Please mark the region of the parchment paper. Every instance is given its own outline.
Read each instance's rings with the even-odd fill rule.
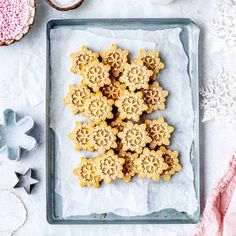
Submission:
[[[52,81],[51,106],[51,121],[50,125],[54,130],[58,138],[59,144],[59,151],[57,159],[58,179],[58,184],[56,188],[57,193],[61,195],[63,203],[63,216],[83,215],[93,213],[97,213],[114,212],[121,215],[140,215],[166,208],[172,208],[192,214],[195,212],[198,206],[193,185],[193,173],[190,161],[190,150],[193,138],[193,113],[191,95],[191,91],[187,69],[188,60],[184,52],[179,36],[181,30],[177,28],[169,30],[155,31],[150,32],[141,30],[129,31],[113,31],[101,29],[90,29],[81,31],[74,29],[60,29],[51,30],[51,61]],[[72,142],[67,138],[67,134],[74,128],[74,124],[76,120],[85,121],[89,121],[80,115],[73,116],[68,106],[63,105],[63,97],[67,94],[68,85],[81,82],[79,76],[72,74],[69,70],[71,64],[69,54],[79,49],[81,45],[86,45],[93,50],[97,51],[106,50],[114,42],[122,48],[129,50],[133,58],[138,54],[140,48],[144,48],[150,50],[157,48],[161,52],[161,56],[165,63],[166,67],[161,74],[159,81],[162,86],[170,92],[166,110],[160,113],[156,112],[150,115],[152,119],[161,114],[164,115],[168,122],[174,126],[175,130],[170,147],[179,150],[181,155],[180,159],[183,169],[180,173],[176,174],[168,184],[161,181],[155,183],[146,179],[142,180],[136,177],[128,184],[120,180],[118,180],[109,185],[102,184],[100,188],[95,190],[91,188],[81,188],[72,171],[78,164],[82,155],[93,157],[98,153],[78,152],[74,151]]]

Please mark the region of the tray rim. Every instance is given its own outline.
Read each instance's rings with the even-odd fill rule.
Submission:
[[[198,65],[199,57],[199,44],[200,28],[195,22],[188,18],[118,18],[98,18],[100,19],[93,18],[83,19],[55,19],[48,21],[46,29],[46,61],[47,59],[46,68],[46,217],[49,224],[121,224],[194,224],[198,222],[200,218],[200,207],[201,201],[200,196],[200,157],[199,134],[200,130],[199,113],[199,69]],[[194,71],[188,71],[189,75],[195,74],[196,84],[196,91],[197,93],[195,97],[197,106],[195,108],[196,113],[194,126],[196,130],[198,139],[194,142],[195,149],[197,155],[194,157],[194,161],[197,162],[197,170],[194,170],[194,175],[198,175],[198,179],[197,184],[194,177],[194,186],[199,206],[193,217],[188,219],[167,219],[169,220],[161,219],[111,219],[107,220],[95,219],[93,220],[89,219],[57,219],[53,214],[52,210],[54,206],[54,203],[51,196],[50,187],[50,177],[52,177],[51,168],[51,162],[49,154],[49,147],[51,143],[49,143],[49,121],[50,117],[49,115],[50,93],[49,85],[50,83],[50,67],[48,61],[50,57],[50,30],[54,28],[54,26],[67,26],[80,25],[84,22],[91,23],[96,23],[100,22],[108,24],[115,21],[116,21],[116,24],[127,22],[131,23],[152,24],[182,25],[191,25],[192,28],[197,31],[197,35],[195,48],[196,52],[194,63],[195,64]]]

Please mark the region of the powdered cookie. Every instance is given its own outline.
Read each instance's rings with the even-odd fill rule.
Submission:
[[[113,150],[109,150],[107,153],[102,156],[98,157],[95,157],[94,162],[95,160],[96,165],[99,175],[104,181],[107,184],[109,184],[117,178],[123,178],[124,175],[122,171],[123,169],[123,165],[125,161],[124,158],[120,158],[116,155],[115,155]]]
[[[154,120],[145,120],[145,124],[147,125],[147,130],[149,135],[152,139],[151,143],[150,144],[150,148],[153,149],[157,146],[165,145],[169,145],[170,144],[170,140],[171,134],[174,130],[174,127],[168,125],[168,123],[164,121],[163,115],[162,117],[161,115],[158,119]]]
[[[128,57],[128,52],[127,50],[123,50],[119,48],[114,44],[112,44],[111,48],[104,52],[101,52],[100,54],[102,58],[103,63],[111,66],[111,70],[112,74],[116,77],[118,77],[121,72],[123,72],[125,63],[127,63]]]
[[[111,81],[109,77],[110,66],[108,65],[104,65],[103,63],[97,62],[90,62],[88,65],[83,68],[82,74],[83,78],[82,80],[82,84],[87,86],[91,88],[94,92],[98,92],[101,87],[103,87],[103,86],[111,83]]]
[[[163,157],[164,161],[168,166],[168,168],[164,170],[162,174],[161,175],[165,181],[169,181],[172,175],[178,172],[182,169],[181,165],[179,164],[178,151],[174,151],[166,149],[164,146],[162,146],[158,149],[161,150],[163,153]]]
[[[84,111],[84,105],[85,99],[89,97],[90,93],[90,91],[86,86],[78,85],[70,85],[69,87],[69,91],[67,95],[64,99],[64,103],[69,105],[71,107],[73,114],[77,114]]]
[[[153,74],[153,72],[152,71],[147,69],[148,68],[144,66],[142,61],[138,61],[138,60],[131,64],[127,64],[125,65],[125,69],[123,75],[119,78],[120,82],[124,83],[128,87],[130,91],[134,91],[137,89],[143,89],[141,88],[147,89],[148,87],[148,83],[150,79],[150,78]]]
[[[165,108],[165,104],[166,98],[168,95],[168,91],[164,90],[160,86],[158,82],[155,82],[151,85],[150,85],[148,89],[144,89],[142,90],[143,94],[143,97],[145,102],[148,107],[147,113],[149,114],[154,111],[157,110],[164,110]]]
[[[92,125],[88,123],[82,123],[77,121],[75,125],[75,129],[72,132],[68,134],[68,138],[72,140],[73,141],[75,145],[75,149],[78,151],[83,150],[93,151],[93,149],[89,144],[90,132],[92,128]]]
[[[107,125],[108,124],[104,121],[98,125],[94,127],[91,128],[90,133],[89,146],[92,146],[96,151],[97,149],[100,153],[104,153],[107,149],[108,150],[112,148],[116,148],[117,146],[116,139],[116,135],[118,132],[118,130]]]
[[[139,121],[140,117],[144,111],[148,110],[148,106],[144,103],[143,96],[142,92],[130,92],[126,90],[125,92],[124,90],[124,94],[115,101],[115,104],[118,108],[119,113],[120,111],[120,118],[123,119],[132,119],[135,121]]]
[[[72,64],[71,70],[74,74],[75,73],[81,74],[83,68],[91,62],[95,61],[98,62],[99,53],[89,50],[86,46],[82,46],[80,50],[78,52],[74,53],[71,54]]]
[[[82,157],[79,166],[73,170],[73,174],[77,176],[79,180],[80,184],[81,187],[90,186],[95,187],[93,188],[98,188],[101,180],[99,176],[98,172],[96,168],[95,162],[93,160]]]
[[[147,131],[146,130],[146,125],[144,124],[139,125],[137,124],[133,124],[132,122],[128,121],[123,131],[118,133],[118,136],[121,140],[123,146],[122,147],[123,150],[126,151],[131,150],[129,151],[134,151],[137,153],[141,153],[143,148],[144,146],[145,148],[146,144],[151,142],[152,140],[148,135]]]
[[[114,101],[110,99],[108,99],[104,96],[103,96],[101,92],[99,92],[95,94],[91,94],[90,98],[86,99],[85,102],[85,108],[83,114],[84,116],[89,118],[96,123],[98,123],[107,119],[113,119],[112,106],[114,102]]]
[[[158,181],[162,172],[168,168],[168,166],[164,161],[163,157],[162,156],[162,151],[156,151],[147,149],[149,148],[145,148],[144,147],[143,152],[138,159],[134,160],[134,164],[137,166],[138,176],[141,178],[147,178],[151,179],[155,181]]]

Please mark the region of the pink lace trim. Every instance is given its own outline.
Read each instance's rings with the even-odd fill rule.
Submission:
[[[213,192],[211,197],[207,201],[201,220],[196,228],[195,236],[200,236],[213,235],[215,236],[222,235],[223,229],[223,221],[231,200],[233,192],[236,186],[236,180],[234,180],[236,173],[236,155],[234,155],[231,160],[229,164],[229,168],[227,172],[224,176],[218,183]]]

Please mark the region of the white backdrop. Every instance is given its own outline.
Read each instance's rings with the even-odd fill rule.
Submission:
[[[165,6],[156,5],[147,0],[86,0],[82,7],[70,12],[58,12],[52,9],[42,0],[37,0],[36,21],[30,33],[20,42],[8,47],[0,48],[0,110],[6,107],[14,108],[20,115],[31,115],[36,123],[36,129],[39,133],[38,140],[40,144],[37,150],[24,156],[19,163],[11,162],[5,159],[0,159],[0,189],[5,188],[13,191],[23,200],[28,212],[28,218],[25,224],[15,235],[98,235],[191,235],[195,225],[135,225],[67,226],[51,226],[46,222],[45,177],[45,106],[45,60],[46,24],[50,19],[69,18],[121,18],[180,17],[192,18],[201,28],[200,55],[200,75],[201,85],[205,84],[209,76],[216,76],[222,66],[231,74],[236,74],[236,67],[232,65],[235,61],[236,47],[227,49],[225,45],[209,37],[209,30],[207,23],[218,17],[218,13],[215,0],[208,0],[206,5],[206,0],[176,0],[173,4]],[[216,182],[226,169],[229,160],[236,148],[236,123],[231,123],[216,124],[213,120],[201,124],[201,189],[202,207]],[[12,190],[16,180],[14,171],[25,172],[29,167],[37,169],[41,182],[34,188],[34,194],[28,196],[22,189]]]

